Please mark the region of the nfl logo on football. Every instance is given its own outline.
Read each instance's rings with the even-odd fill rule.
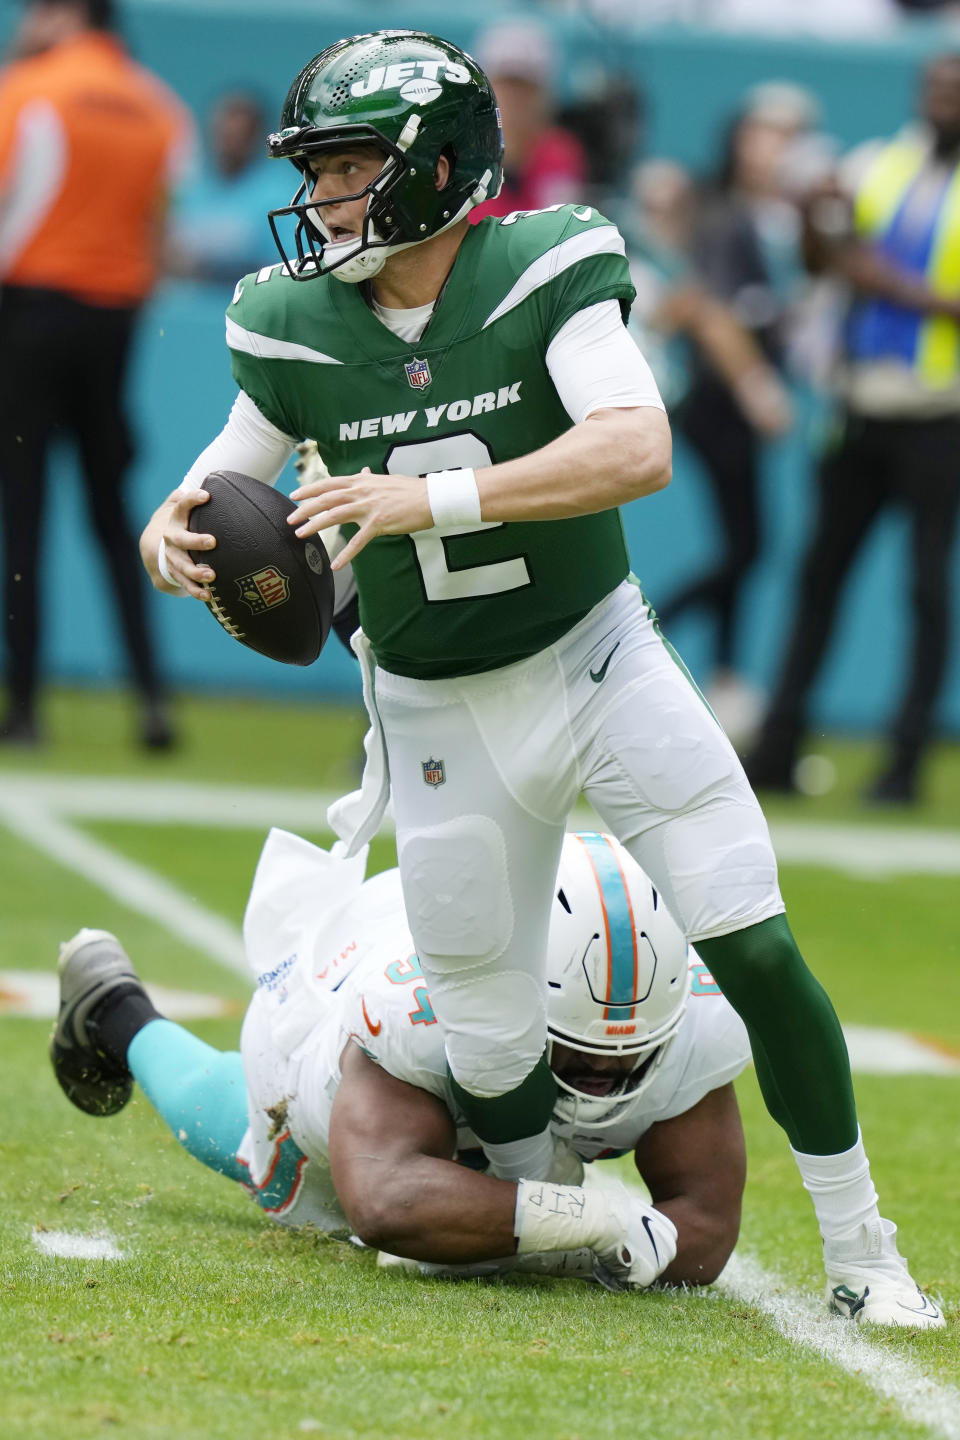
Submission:
[[[404,364],[404,368],[409,383],[412,388],[421,389],[430,385],[432,378],[428,361],[415,359]]]
[[[248,606],[252,614],[259,614],[289,600],[289,579],[272,565],[235,580],[241,601]]]
[[[437,787],[445,782],[445,776],[444,761],[432,758],[422,763],[423,776],[425,783],[433,787]]]

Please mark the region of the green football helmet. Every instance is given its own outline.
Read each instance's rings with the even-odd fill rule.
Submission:
[[[457,224],[475,206],[498,194],[502,181],[503,139],[495,96],[486,75],[469,55],[449,42],[421,31],[385,30],[341,40],[312,59],[295,79],[284,104],[279,132],[269,135],[267,147],[270,157],[290,159],[304,180],[289,206],[269,212],[270,229],[290,275],[305,281],[329,273],[353,283],[376,276],[390,254],[417,244]],[[310,199],[312,155],[368,143],[384,154],[384,164],[374,180],[357,192],[319,202]],[[361,233],[355,241],[333,245],[322,217],[322,206],[355,200],[369,196]],[[295,258],[288,255],[275,222],[281,216],[296,216]],[[435,176],[441,155],[450,163],[450,177],[442,189],[436,189]]]

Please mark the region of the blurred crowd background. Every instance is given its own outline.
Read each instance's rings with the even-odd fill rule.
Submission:
[[[957,328],[956,316],[919,295],[886,292],[851,262],[851,242],[875,243],[889,268],[908,263],[925,283],[937,235],[954,222],[952,187],[960,129],[960,4],[937,0],[563,0],[466,8],[393,0],[124,0],[115,17],[125,47],[185,104],[185,142],[170,189],[158,278],[140,321],[131,377],[131,412],[137,443],[126,498],[138,526],[221,426],[233,397],[221,317],[238,276],[276,259],[265,215],[294,191],[294,173],[265,158],[264,143],[290,82],[307,58],[341,35],[386,25],[428,29],[466,46],[489,72],[499,99],[505,136],[507,184],[487,215],[574,201],[593,204],[617,222],[626,239],[638,294],[631,325],[658,378],[677,436],[674,485],[633,508],[626,518],[634,563],[665,627],[763,784],[791,789],[805,734],[824,728],[891,735],[889,764],[873,785],[876,800],[915,800],[921,759],[933,736],[960,736],[955,527],[960,481],[960,353],[955,343],[933,381],[904,356],[926,322]],[[54,450],[41,560],[41,667],[46,678],[110,685],[127,676],[127,661],[68,446]],[[335,646],[305,675],[259,660],[182,605],[148,598],[150,625],[168,683],[326,697],[359,693],[350,659]],[[890,142],[919,157],[878,203],[893,215],[921,171],[925,182],[905,239],[894,226],[857,230],[866,177]],[[905,375],[876,401],[874,370],[892,329]],[[0,31],[11,64],[25,5],[3,0]],[[960,258],[939,276],[960,309]],[[855,450],[859,425],[874,445]]]

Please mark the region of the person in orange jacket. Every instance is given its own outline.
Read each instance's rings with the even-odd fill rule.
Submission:
[[[0,77],[0,513],[4,542],[4,604],[7,710],[0,732],[5,741],[31,745],[40,739],[37,706],[39,671],[39,558],[43,519],[47,450],[57,430],[76,441],[93,526],[104,555],[141,708],[141,738],[148,747],[167,747],[174,738],[147,618],[145,594],[122,487],[135,450],[124,404],[125,379],[138,312],[155,283],[167,195],[191,141],[192,125],[186,108],[157,77],[131,60],[116,32],[113,0],[28,0],[9,64]]]

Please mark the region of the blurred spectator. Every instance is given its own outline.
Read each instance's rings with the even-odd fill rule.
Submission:
[[[166,193],[191,134],[187,111],[156,77],[131,61],[113,30],[112,0],[30,0],[14,42],[15,59],[0,76],[0,485],[3,517],[7,711],[0,735],[8,741],[30,744],[38,741],[38,569],[48,446],[59,430],[76,440],[93,525],[109,572],[128,656],[141,702],[141,738],[151,748],[169,745],[173,736],[147,621],[144,581],[123,498],[123,481],[134,452],[122,398],[131,340],[138,309],[155,282]]]
[[[799,210],[785,197],[781,183],[783,154],[816,117],[816,107],[807,92],[783,83],[769,83],[752,90],[728,132],[714,186],[705,195],[692,234],[693,263],[710,295],[727,304],[771,367],[783,364],[786,319],[802,278]],[[761,697],[739,675],[737,645],[744,584],[760,548],[759,474],[764,440],[779,431],[752,412],[746,393],[757,382],[753,372],[738,378],[716,364],[715,357],[701,346],[692,356],[693,378],[677,423],[702,463],[723,535],[723,550],[712,564],[659,607],[662,625],[669,630],[680,616],[692,610],[705,610],[715,625],[715,665],[708,696],[721,721],[737,739],[745,739],[760,720]]]
[[[895,0],[778,0],[772,4],[767,0],[710,0],[708,21],[724,28],[748,30],[756,32],[803,33],[827,38],[860,35],[873,36],[897,22],[898,12]]]
[[[499,197],[473,209],[470,219],[475,222],[488,215],[502,216],[517,210],[532,210],[583,199],[588,164],[582,145],[572,133],[555,123],[553,91],[558,61],[550,32],[534,20],[508,20],[487,30],[477,41],[476,57],[493,84],[500,111],[504,137],[504,183]]]
[[[633,187],[634,209],[625,226],[632,277],[638,294],[629,321],[640,346],[653,369],[664,401],[673,417],[682,416],[695,364],[709,364],[725,381],[752,425],[763,434],[779,435],[790,425],[791,411],[787,391],[750,334],[729,307],[706,292],[691,263],[690,250],[697,202],[692,179],[682,166],[670,160],[652,159],[637,167]]]
[[[674,23],[767,33],[803,33],[828,37],[860,34],[871,35],[897,21],[901,0],[554,0],[555,8],[591,13],[597,20],[612,26],[631,24],[649,26]]]
[[[780,677],[757,746],[746,762],[755,786],[791,790],[797,753],[806,727],[807,700],[828,646],[842,589],[861,545],[884,509],[903,507],[909,517],[911,532],[913,635],[904,696],[893,723],[889,761],[868,794],[875,801],[906,804],[916,800],[921,762],[931,736],[933,715],[948,659],[951,596],[950,569],[960,496],[960,197],[960,54],[936,58],[925,71],[921,97],[922,127],[910,126],[840,171],[841,186],[811,205],[808,251],[812,264],[829,267],[844,277],[854,293],[845,333],[846,354],[835,383],[838,412],[830,443],[820,467],[816,515],[801,575],[797,608]],[[890,596],[890,609],[901,606],[906,596]],[[881,635],[886,616],[877,617]]]
[[[264,215],[285,200],[278,190],[279,176],[265,153],[265,138],[268,128],[263,104],[255,95],[243,90],[231,90],[216,100],[210,115],[206,150],[199,173],[181,189],[170,227],[166,269],[174,275],[233,286],[238,277],[270,263],[273,252],[273,241]]]
[[[609,74],[603,66],[591,65],[584,74],[575,74],[575,96],[558,111],[558,122],[580,142],[585,157],[586,173],[577,198],[590,203],[615,219],[622,201],[623,187],[641,145],[644,116],[644,100],[634,78],[622,73]]]
[[[896,0],[899,7],[909,15],[925,15],[932,14],[940,18],[957,18],[960,14],[960,4],[955,0]]]

